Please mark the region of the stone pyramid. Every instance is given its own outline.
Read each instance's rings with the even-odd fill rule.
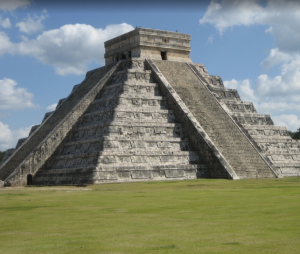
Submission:
[[[235,179],[292,176],[300,174],[300,142],[291,139],[285,127],[275,127],[270,116],[258,114],[251,102],[242,102],[236,90],[225,88],[220,77],[209,75],[203,64],[192,63],[190,59],[190,36],[186,34],[142,28],[138,28],[128,33],[120,36],[106,42],[106,66],[88,72],[81,84],[75,86],[68,97],[60,100],[55,111],[46,114],[41,125],[33,126],[28,138],[19,140],[15,150],[2,164],[0,168],[1,186],[30,184],[43,185],[95,184],[110,182],[207,178],[224,178]]]

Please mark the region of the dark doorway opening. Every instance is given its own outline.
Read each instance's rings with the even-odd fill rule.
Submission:
[[[167,52],[165,52],[161,51],[161,54],[162,60],[167,60]]]
[[[126,59],[126,55],[124,54],[121,55],[121,60],[122,60]]]
[[[27,177],[27,185],[33,185],[33,178],[31,174],[28,174]]]

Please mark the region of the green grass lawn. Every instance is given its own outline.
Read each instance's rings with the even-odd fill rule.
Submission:
[[[284,178],[284,179],[218,180],[197,180],[109,184],[84,187],[25,187],[0,189],[0,253],[8,254],[13,253],[121,253],[263,253],[300,253],[300,178]]]

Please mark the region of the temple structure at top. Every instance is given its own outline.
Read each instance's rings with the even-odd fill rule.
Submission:
[[[20,139],[15,149],[10,150],[0,167],[0,186],[33,185],[45,185],[96,184],[114,182],[207,178],[225,178],[232,179],[300,176],[300,142],[291,138],[285,127],[274,126],[270,115],[258,113],[251,102],[242,101],[237,90],[225,88],[221,77],[209,74],[203,64],[193,63],[190,59],[190,35],[181,33],[141,28],[132,31],[105,42],[105,66],[88,72],[85,79],[79,84],[75,85],[69,96],[60,100],[55,110],[46,114],[40,125],[33,126],[27,138]]]
[[[148,58],[158,60],[165,60],[187,62],[191,62],[190,57],[191,48],[190,47],[191,36],[187,34],[160,30],[141,28],[136,28],[135,30],[112,39],[105,42],[105,61],[106,65],[122,60],[136,58],[144,59]]]

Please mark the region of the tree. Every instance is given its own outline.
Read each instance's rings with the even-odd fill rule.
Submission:
[[[4,152],[0,151],[0,164],[2,160],[2,159],[4,155]]]
[[[294,139],[300,139],[300,128],[298,128],[297,131],[293,132],[291,131],[289,131],[290,136]]]

